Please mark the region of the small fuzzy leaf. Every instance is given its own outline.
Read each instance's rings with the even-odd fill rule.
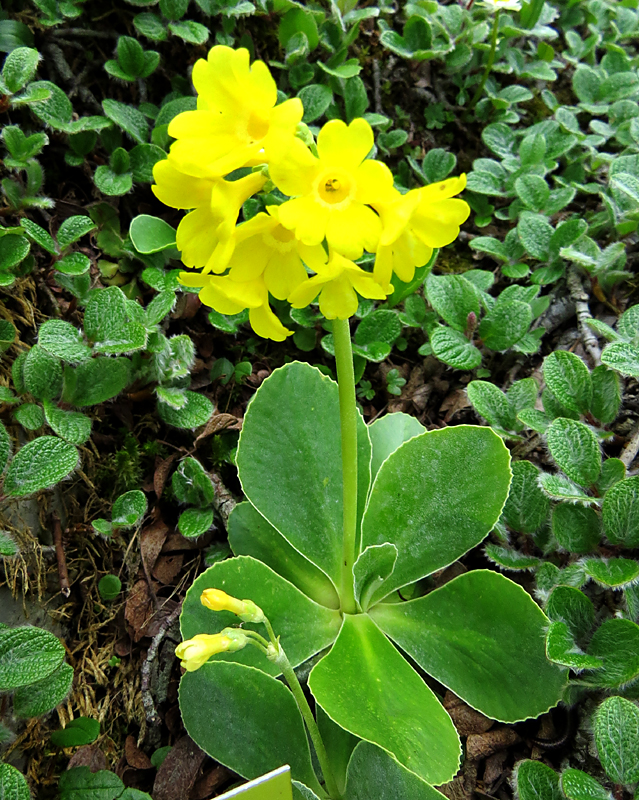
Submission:
[[[146,142],[149,134],[149,126],[147,121],[143,114],[137,109],[112,99],[107,99],[102,102],[102,105],[105,115],[133,139],[140,144]]]
[[[565,500],[571,502],[594,503],[594,499],[589,497],[583,490],[563,475],[557,474],[541,473],[538,480],[540,488],[549,497],[556,500]]]
[[[639,781],[639,709],[635,703],[618,696],[613,696],[604,700],[595,713],[593,721],[593,729],[595,742],[601,763],[611,781],[616,784],[629,785]]]
[[[177,428],[190,429],[194,429],[206,423],[214,412],[214,405],[207,397],[192,391],[186,390],[187,401],[184,407],[180,409],[175,409],[166,404],[158,403],[158,413],[160,417],[164,422]]]
[[[485,418],[491,426],[507,431],[517,430],[518,426],[515,409],[505,394],[495,385],[486,381],[476,380],[469,383],[467,389],[468,397],[478,414]]]
[[[599,516],[591,506],[578,505],[571,503],[559,503],[553,508],[551,520],[552,532],[560,547],[570,553],[581,554],[592,552],[600,542],[601,536],[601,524]]]
[[[550,767],[538,761],[527,760],[519,763],[515,768],[517,791],[520,800],[563,800],[559,787],[559,777]]]
[[[77,450],[73,445],[55,436],[41,436],[26,444],[19,450],[11,462],[7,471],[4,482],[4,491],[8,496],[21,497],[52,486],[67,477],[76,467],[79,459]]]
[[[611,794],[596,780],[586,773],[578,769],[568,768],[562,773],[560,781],[562,791],[569,800],[612,800]]]
[[[0,797],[7,800],[31,800],[31,794],[26,780],[19,770],[7,763],[0,763]]]
[[[592,578],[595,582],[605,587],[617,589],[626,587],[636,582],[639,577],[639,562],[630,559],[622,558],[600,559],[590,558],[583,561],[583,567],[587,575]]]
[[[88,233],[96,229],[97,225],[88,216],[77,215],[65,219],[60,226],[57,233],[57,238],[59,246],[62,250],[74,243]]]
[[[472,284],[461,275],[449,275],[435,276],[431,273],[428,277],[426,284],[427,299],[440,316],[454,329],[461,332],[466,331],[468,315],[473,312],[479,318],[480,310],[478,293]]]
[[[184,537],[191,538],[197,537],[205,533],[210,529],[213,522],[214,513],[212,508],[208,509],[204,508],[189,508],[181,513],[178,522],[178,530]]]
[[[480,366],[482,358],[481,353],[461,332],[438,324],[430,335],[430,341],[434,355],[445,364],[458,369],[470,370]]]
[[[30,718],[44,715],[56,707],[65,700],[70,691],[73,679],[73,668],[66,663],[62,663],[54,672],[41,680],[19,688],[15,692],[13,702],[14,713],[21,718]]]
[[[533,318],[533,313],[529,303],[517,300],[497,302],[491,311],[485,316],[480,324],[478,331],[486,346],[493,350],[504,351],[516,344],[527,332]]]
[[[100,732],[100,723],[96,720],[84,717],[77,717],[69,722],[64,729],[58,730],[53,732],[50,737],[52,744],[62,748],[80,746],[89,744],[96,740]],[[97,781],[98,776],[106,774],[98,772],[93,774],[93,778]],[[115,773],[105,773],[116,779]],[[63,782],[61,777],[60,784],[60,789],[63,790]],[[97,786],[102,786],[105,784],[101,781]]]
[[[513,476],[507,500],[502,513],[507,524],[515,531],[521,533],[534,533],[547,519],[550,505],[548,499],[539,486],[540,471],[535,465],[528,461],[523,460],[512,463],[511,467]]]
[[[587,412],[590,408],[592,402],[593,392],[592,380],[588,368],[579,357],[567,351],[557,350],[544,359],[543,372],[546,384],[556,399],[569,410],[581,413]]]
[[[568,626],[575,639],[581,639],[589,634],[595,621],[595,610],[592,602],[583,592],[576,588],[568,586],[558,586],[552,590],[545,609],[547,616],[552,620],[565,622]]]
[[[44,401],[44,414],[48,424],[54,432],[63,439],[75,445],[82,445],[90,438],[92,422],[90,418],[83,413],[63,410],[49,401]]]
[[[16,628],[0,628],[0,691],[8,691],[40,681],[51,675],[61,665],[65,653],[63,645],[53,634],[45,630],[30,626],[23,626]]]
[[[592,388],[592,399],[590,403],[590,411],[595,418],[605,425],[612,423],[619,412],[621,401],[621,388],[619,378],[615,372],[604,365],[600,365],[591,372]]]
[[[602,353],[601,362],[625,376],[639,378],[639,347],[630,344],[625,342],[615,342],[605,347]]]
[[[603,670],[589,679],[590,683],[598,686],[610,688],[617,688],[634,680],[639,676],[639,626],[627,619],[614,618],[606,620],[595,632],[590,642],[588,649],[589,654],[603,659]]]
[[[598,440],[594,432],[584,424],[580,422],[560,417],[554,420],[547,432],[547,444],[553,458],[562,471],[572,480],[583,486],[589,487],[596,482],[601,470],[601,454]]]
[[[139,523],[146,512],[147,508],[147,502],[146,497],[142,491],[138,490],[131,490],[119,496],[113,504],[112,515],[112,523],[114,527],[121,528],[129,528],[133,527]]]
[[[546,650],[549,660],[578,672],[587,669],[600,669],[603,665],[601,659],[584,653],[575,643],[573,636],[567,624],[562,621],[552,621],[548,629],[546,639]]]
[[[606,538],[613,544],[631,548],[639,546],[639,475],[617,481],[606,493],[602,508],[604,531]]]

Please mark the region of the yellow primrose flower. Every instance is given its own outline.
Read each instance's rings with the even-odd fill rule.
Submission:
[[[219,45],[210,49],[207,60],[201,59],[194,64],[192,79],[198,95],[197,110],[182,112],[169,123],[168,134],[176,139],[170,148],[169,161],[180,171],[190,175],[212,178],[226,175],[238,168],[265,163],[292,140],[303,115],[303,105],[297,97],[277,105],[277,87],[265,63],[259,60],[249,66],[250,54],[245,48],[235,49]]]
[[[394,271],[404,283],[412,280],[416,267],[423,266],[430,258],[434,249],[452,243],[459,234],[460,225],[469,217],[470,209],[466,202],[453,197],[466,187],[466,175],[458,176],[411,191],[404,195],[394,189],[382,200],[373,203],[381,218],[383,227],[373,273],[382,286],[387,286]]]
[[[211,635],[207,634],[199,634],[191,639],[183,641],[175,648],[175,654],[181,661],[181,665],[189,672],[197,670],[207,662],[212,655],[224,652],[234,652],[243,648],[247,643],[248,637],[239,630],[226,628],[220,633]]]
[[[189,267],[201,268],[206,272],[224,273],[235,246],[235,227],[240,210],[244,202],[263,187],[267,177],[257,171],[235,181],[202,179],[182,174],[166,159],[155,165],[153,173],[156,183],[151,187],[154,194],[164,203],[174,208],[190,208],[194,209],[183,218],[178,226],[176,243],[184,264]]]
[[[304,263],[313,268],[316,263],[325,263],[327,258],[324,248],[320,245],[309,246],[296,239],[294,233],[279,223],[279,206],[269,206],[266,213],[260,213],[237,227],[235,235],[236,245],[233,255],[228,264],[230,277],[237,282],[253,281],[262,275],[268,291],[279,300],[285,300],[298,285],[309,278]]]
[[[269,169],[271,179],[280,190],[293,198],[279,207],[279,219],[283,226],[294,231],[296,236],[306,245],[318,245],[326,238],[330,247],[350,259],[360,258],[364,248],[372,252],[376,250],[381,230],[380,218],[366,205],[383,198],[392,188],[393,178],[387,166],[378,161],[366,159],[374,143],[372,128],[364,119],[357,118],[348,125],[339,120],[331,120],[320,130],[317,141],[318,158],[298,139],[294,139],[283,154],[272,162]]]
[[[249,321],[253,329],[259,336],[277,341],[283,341],[294,332],[287,330],[270,308],[267,288],[263,275],[248,281],[235,281],[231,275],[219,276],[181,272],[179,276],[180,284],[200,289],[198,296],[202,303],[211,307],[220,313],[230,315],[237,314],[249,308]]]
[[[214,611],[228,611],[240,617],[243,621],[258,623],[264,621],[264,615],[262,611],[255,603],[250,600],[240,600],[229,595],[220,589],[208,589],[203,591],[201,597],[201,603],[206,607]]]
[[[336,251],[332,251],[327,264],[315,267],[317,274],[296,288],[288,298],[293,308],[302,308],[307,306],[319,295],[319,304],[322,314],[328,319],[347,319],[356,312],[358,305],[357,293],[366,298],[383,300],[393,289],[392,285],[380,286],[373,274],[367,272],[352,261],[345,258]]]

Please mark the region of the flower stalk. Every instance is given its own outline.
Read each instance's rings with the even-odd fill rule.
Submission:
[[[499,26],[499,21],[501,13],[501,9],[497,8],[494,18],[493,23],[490,48],[488,58],[482,79],[471,101],[469,108],[472,110],[482,96],[486,83],[492,69],[495,59],[498,38]]]
[[[357,555],[357,480],[358,476],[357,453],[357,413],[352,348],[350,334],[349,320],[335,319],[333,323],[333,333],[339,392],[342,467],[343,479],[343,553],[340,596],[342,612],[350,614],[357,613],[354,591],[353,568]]]

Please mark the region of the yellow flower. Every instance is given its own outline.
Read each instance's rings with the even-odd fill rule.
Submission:
[[[317,274],[296,288],[289,297],[289,301],[294,308],[303,308],[310,304],[319,293],[319,304],[322,314],[328,319],[347,319],[356,312],[358,305],[357,293],[367,298],[383,300],[393,289],[392,284],[385,287],[380,286],[373,274],[367,272],[350,260],[346,259],[336,251],[332,251],[328,264],[316,267]]]
[[[380,218],[367,205],[384,197],[393,186],[391,170],[379,161],[365,160],[374,143],[372,129],[364,119],[357,118],[348,125],[339,120],[330,120],[320,131],[317,142],[318,158],[298,138],[291,141],[287,150],[271,163],[269,170],[271,178],[280,190],[293,198],[279,207],[279,219],[286,228],[291,229],[305,245],[318,245],[326,238],[329,246],[348,258],[355,259],[361,256],[364,248],[372,252],[376,250],[381,230]]]
[[[264,615],[262,611],[256,604],[249,600],[240,600],[229,595],[220,589],[208,589],[203,591],[201,597],[201,603],[206,607],[214,611],[229,611],[238,616],[244,621],[257,623],[264,621]]]
[[[262,337],[282,341],[293,333],[284,327],[270,308],[268,297],[269,293],[281,300],[286,299],[293,290],[308,279],[304,262],[314,269],[326,262],[326,253],[321,245],[307,246],[295,238],[294,233],[282,226],[278,221],[279,207],[269,206],[268,214],[260,213],[248,221],[237,226],[234,236],[235,249],[228,261],[229,273],[223,277],[207,276],[190,273],[180,273],[180,281],[186,285],[200,288],[199,297],[203,303],[224,314],[236,314],[248,308],[250,322],[255,332]]]
[[[249,67],[249,51],[243,48],[236,50],[219,45],[210,49],[207,60],[201,59],[194,64],[192,79],[198,93],[197,110],[182,112],[169,123],[168,134],[176,139],[170,149],[169,160],[177,169],[186,174],[211,178],[226,175],[238,168],[265,163],[292,140],[303,114],[303,106],[299,99],[291,99],[277,105],[277,87],[266,65],[259,60]]]
[[[199,669],[214,654],[225,652],[234,652],[245,647],[249,638],[239,630],[226,628],[220,633],[211,635],[205,634],[199,634],[194,637],[179,644],[175,650],[175,654],[181,661],[181,666],[190,672]]]
[[[248,198],[261,189],[267,179],[261,172],[252,173],[236,181],[202,179],[182,174],[167,159],[155,164],[153,173],[156,183],[151,187],[154,194],[165,204],[175,208],[195,208],[181,220],[177,230],[177,247],[181,252],[182,262],[189,267],[201,268],[206,272],[224,273],[235,246],[235,226],[242,205]]]
[[[402,195],[394,189],[381,201],[372,202],[381,217],[383,227],[373,273],[382,286],[388,285],[393,271],[404,283],[412,280],[416,267],[423,266],[431,257],[433,249],[452,243],[459,234],[459,227],[469,217],[470,209],[467,202],[453,197],[465,188],[466,179],[464,175],[429,185]]]

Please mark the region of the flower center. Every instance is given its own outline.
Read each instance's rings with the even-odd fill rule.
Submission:
[[[249,138],[253,141],[258,141],[264,138],[268,132],[269,128],[269,119],[258,112],[252,111],[249,117],[246,130]]]
[[[289,252],[295,248],[296,242],[294,232],[285,228],[280,224],[271,231],[264,233],[262,237],[263,242],[269,247],[281,253],[285,253]]]
[[[354,190],[354,184],[349,176],[336,170],[331,170],[323,174],[318,181],[316,189],[321,201],[331,206],[335,206],[349,200]]]

